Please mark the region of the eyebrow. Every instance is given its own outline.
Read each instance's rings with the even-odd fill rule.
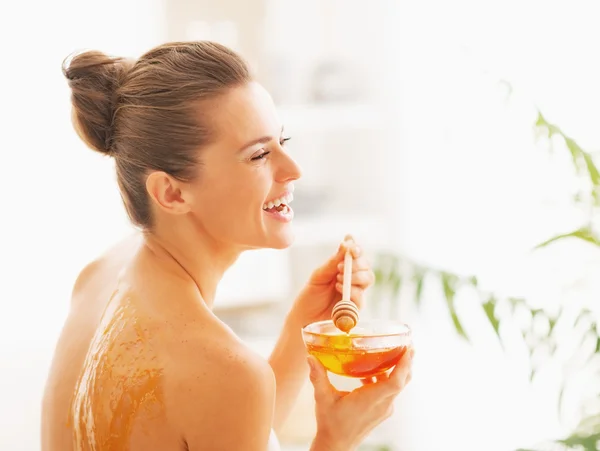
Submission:
[[[245,144],[240,148],[238,152],[242,152],[248,148],[257,144],[265,144],[273,139],[273,137],[271,136],[263,136],[263,137],[253,140]],[[281,129],[281,134],[283,134],[284,129],[283,125]]]

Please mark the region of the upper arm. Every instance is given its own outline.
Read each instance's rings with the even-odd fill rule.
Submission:
[[[167,408],[177,428],[190,451],[210,450],[215,451],[264,451],[267,447],[272,421],[275,389],[273,375],[268,364],[251,355],[228,351],[209,358],[201,357],[186,361],[171,379],[168,390],[169,404]]]

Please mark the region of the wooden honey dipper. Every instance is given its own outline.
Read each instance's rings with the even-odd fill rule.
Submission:
[[[335,304],[332,310],[332,320],[336,327],[347,334],[351,329],[355,327],[358,322],[359,316],[359,312],[355,303],[350,300],[352,269],[352,256],[349,249],[347,250],[345,256],[343,274],[343,280],[342,299]]]

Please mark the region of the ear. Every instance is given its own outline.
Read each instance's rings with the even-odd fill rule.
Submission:
[[[191,208],[191,195],[186,188],[186,184],[175,179],[171,176],[161,171],[154,171],[146,178],[146,188],[150,198],[158,208],[167,213],[179,215],[188,213]]]

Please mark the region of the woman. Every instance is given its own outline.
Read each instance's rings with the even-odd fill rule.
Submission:
[[[284,422],[305,379],[308,365],[315,393],[318,429],[311,450],[353,450],[371,430],[391,413],[393,400],[410,378],[411,355],[405,358],[388,377],[347,394],[338,392],[330,384],[324,369],[315,359],[307,359],[300,332],[302,325],[328,318],[341,290],[341,263],[347,248],[353,253],[352,300],[360,305],[364,289],[373,283],[373,274],[357,246],[348,240],[314,273],[287,315],[283,329],[268,363],[252,352],[210,311],[219,279],[245,249],[286,248],[292,243],[292,183],[300,177],[300,169],[284,150],[287,138],[268,93],[252,79],[244,60],[230,50],[210,41],[162,44],[133,63],[92,51],[76,55],[63,70],[72,90],[73,118],[76,131],[89,147],[114,158],[118,183],[128,215],[142,233],[117,245],[81,271],[73,289],[71,310],[58,343],[44,396],[42,443],[43,451],[176,450],[220,450],[261,451],[278,448],[276,433]]]

